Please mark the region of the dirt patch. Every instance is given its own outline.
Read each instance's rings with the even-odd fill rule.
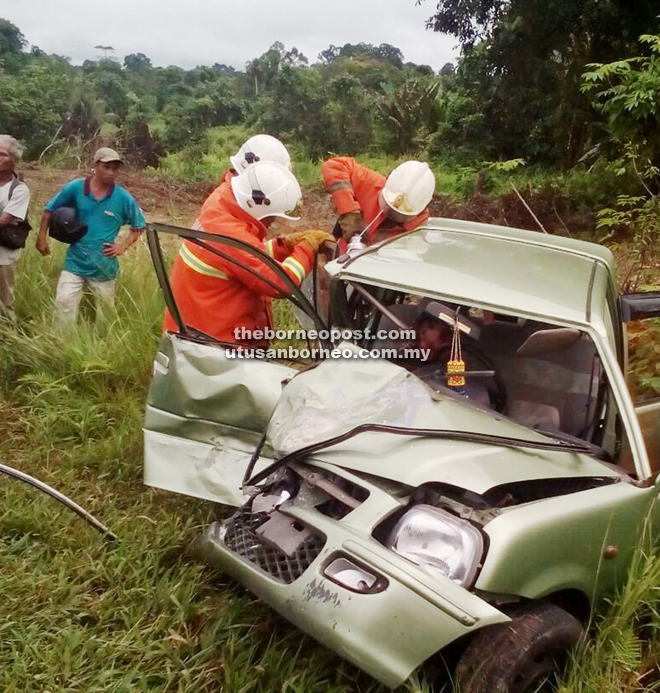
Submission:
[[[218,183],[217,181],[192,182],[165,178],[128,169],[121,173],[120,182],[137,200],[149,221],[171,223],[188,227],[193,223],[203,202]],[[477,192],[467,202],[460,202],[445,196],[437,195],[430,206],[431,216],[460,219],[540,231],[539,226],[518,196],[512,191],[503,196],[491,198]],[[582,236],[594,231],[594,215],[571,213],[571,201],[551,191],[530,195],[528,191],[522,191],[526,201],[549,234]],[[331,198],[319,185],[305,188],[300,220],[293,222],[276,221],[273,227],[274,233],[282,233],[288,229],[322,228],[330,231],[334,226],[337,215]],[[67,182],[83,176],[87,171],[80,169],[50,169],[27,163],[21,169],[38,208]],[[37,216],[41,210],[34,209],[33,215]]]
[[[136,171],[127,170],[121,172],[119,183],[130,191],[140,205],[149,221],[164,221],[184,226],[190,226],[197,215],[201,204],[215,186],[213,182],[196,183],[166,179]],[[42,205],[66,183],[86,175],[87,171],[83,169],[54,169],[28,164],[21,167],[21,173],[31,191],[34,204],[32,213],[35,218],[40,214]]]
[[[542,231],[541,226],[550,234],[580,237],[586,234],[592,234],[595,227],[595,213],[573,213],[570,208],[570,200],[550,192],[531,195],[527,193],[521,193],[529,210],[514,191],[498,197],[492,198],[479,193],[474,194],[467,202],[458,202],[446,196],[436,196],[430,206],[431,216],[460,219],[537,231]]]

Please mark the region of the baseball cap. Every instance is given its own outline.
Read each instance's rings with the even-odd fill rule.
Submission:
[[[94,156],[94,162],[101,162],[106,163],[116,161],[122,163],[122,159],[118,153],[114,149],[107,147],[102,147],[97,150]]]

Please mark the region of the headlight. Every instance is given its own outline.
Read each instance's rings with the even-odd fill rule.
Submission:
[[[440,509],[427,505],[417,505],[402,516],[393,529],[388,538],[387,547],[414,563],[431,567],[464,586],[469,586],[474,579],[479,562],[483,554],[483,538],[478,529],[468,522]]]

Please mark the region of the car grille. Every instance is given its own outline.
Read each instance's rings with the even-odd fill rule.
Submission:
[[[290,584],[303,574],[319,554],[323,548],[325,541],[323,537],[313,534],[306,539],[291,556],[264,541],[255,531],[264,521],[267,517],[267,513],[253,513],[246,509],[242,509],[227,521],[224,542],[227,547],[273,577],[286,584]]]

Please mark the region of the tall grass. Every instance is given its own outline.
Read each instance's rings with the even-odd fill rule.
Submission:
[[[211,128],[207,130],[201,143],[167,155],[161,159],[158,171],[167,176],[189,180],[220,180],[224,172],[229,166],[229,157],[234,155],[247,138],[256,133],[242,125]]]
[[[237,586],[190,556],[188,546],[213,515],[211,504],[146,488],[142,482],[142,419],[152,360],[159,337],[162,306],[145,247],[141,245],[122,258],[116,313],[105,328],[83,318],[75,329],[61,331],[54,318],[53,295],[62,252],[47,261],[29,247],[19,265],[17,326],[2,322],[0,343],[0,460],[43,479],[85,506],[119,535],[119,543],[109,546],[82,521],[45,496],[13,480],[0,477],[0,689],[3,693],[175,691],[181,693],[269,691],[348,693],[355,691],[382,691],[381,687],[302,635]]]
[[[660,561],[649,530],[635,555],[625,584],[612,601],[608,613],[596,619],[591,632],[592,637],[576,652],[564,682],[557,693],[609,693],[622,692],[649,693],[660,690]]]

